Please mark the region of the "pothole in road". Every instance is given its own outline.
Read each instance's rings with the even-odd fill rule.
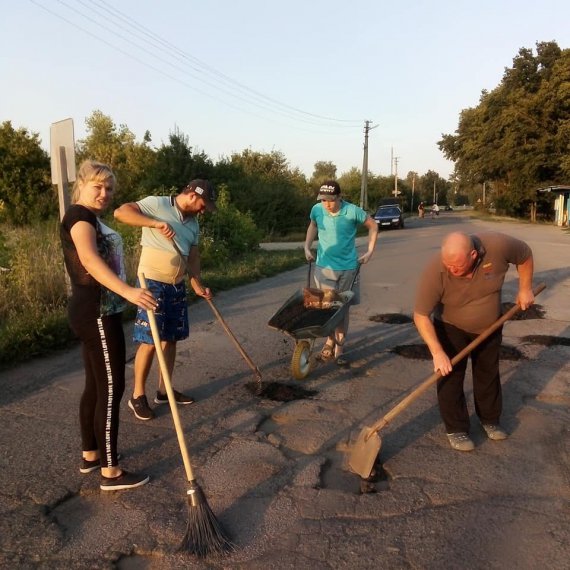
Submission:
[[[431,360],[432,357],[426,345],[415,344],[413,345],[400,345],[391,349],[391,351],[405,358],[423,360]],[[502,345],[500,351],[500,359],[512,361],[526,360],[527,358],[521,351],[514,347],[506,345]]]
[[[519,349],[506,345],[502,345],[500,349],[500,359],[503,360],[515,361],[522,360],[526,360],[527,358]]]
[[[426,345],[422,344],[416,344],[414,345],[400,345],[393,347],[390,351],[395,353],[405,358],[412,359],[429,360],[433,359],[430,352]]]
[[[412,319],[407,315],[396,313],[390,313],[386,314],[380,314],[369,317],[369,321],[391,324],[404,324],[411,323]]]
[[[373,471],[369,477],[365,479],[345,468],[341,468],[336,462],[326,461],[321,472],[321,488],[331,490],[340,491],[352,494],[364,494],[375,493],[379,491],[384,491],[389,489],[389,482],[390,478],[383,468],[378,459],[374,465]]]
[[[389,483],[390,477],[383,468],[380,462],[376,460],[372,473],[368,478],[360,480],[360,488],[359,490],[360,494],[367,494],[374,493],[381,491],[389,490]]]
[[[248,382],[245,386],[248,391],[261,398],[269,399],[274,401],[285,402],[310,398],[318,393],[316,390],[308,390],[300,386],[289,384],[285,384],[277,382],[262,382],[261,386],[256,382]]]
[[[558,337],[546,335],[530,335],[524,336],[521,340],[528,343],[545,346],[547,347],[552,346],[570,346],[570,338],[562,337]]]
[[[545,311],[542,305],[534,304],[524,311],[520,311],[510,320],[523,320],[540,319],[544,319],[545,315]],[[504,314],[513,307],[514,303],[507,302],[502,304],[502,310]]]

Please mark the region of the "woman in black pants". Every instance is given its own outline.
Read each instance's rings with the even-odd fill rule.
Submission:
[[[82,343],[85,372],[85,388],[80,401],[80,423],[83,454],[80,472],[85,473],[101,468],[101,490],[115,490],[132,488],[148,483],[149,476],[128,472],[118,467],[117,446],[120,402],[125,388],[125,342],[122,324],[122,312],[126,306],[126,300],[148,310],[154,309],[156,305],[151,293],[144,289],[131,287],[125,281],[122,240],[120,236],[100,221],[99,217],[111,203],[116,183],[115,176],[108,165],[86,160],[79,169],[73,192],[72,202],[61,223],[60,234],[66,267],[70,277],[72,292],[68,307],[69,324]]]

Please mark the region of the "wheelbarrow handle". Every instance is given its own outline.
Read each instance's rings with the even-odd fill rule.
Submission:
[[[351,282],[350,289],[348,290],[352,290],[357,279],[359,275],[361,268],[362,265],[359,261],[358,265]]]
[[[440,371],[434,373],[423,382],[403,399],[383,417],[370,427],[366,440],[371,436],[390,423],[394,418],[411,404],[417,398],[442,377]],[[451,360],[452,365],[456,364],[468,355],[487,338],[522,309],[518,303],[512,307],[456,355]],[[533,291],[535,297],[547,287],[544,283],[540,283]]]

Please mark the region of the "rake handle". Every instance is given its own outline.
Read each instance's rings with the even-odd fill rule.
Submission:
[[[260,382],[262,378],[261,372],[243,348],[229,327],[214,303],[211,299],[205,299],[208,303],[214,314],[238,350],[241,355],[256,375],[257,380]],[[186,258],[182,253],[175,241],[171,241],[176,252],[182,259],[185,265],[188,274],[190,278],[194,278],[191,272],[189,264]]]
[[[402,400],[383,417],[370,427],[366,440],[381,429],[387,425],[400,413],[429,388],[436,383],[442,376],[440,372],[435,372]],[[521,306],[517,303],[512,307],[456,355],[451,360],[451,364],[455,365],[464,358],[494,332],[521,310]],[[541,283],[532,291],[535,297],[539,295],[546,287],[545,283]]]
[[[188,482],[194,481],[194,477],[180,419],[171,380],[163,350],[154,312],[154,310],[147,311],[150,326],[161,373],[166,389],[170,408],[186,473]],[[147,285],[144,273],[140,272],[138,276],[141,284],[143,288],[147,289]]]

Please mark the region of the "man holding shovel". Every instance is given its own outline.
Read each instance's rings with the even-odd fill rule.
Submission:
[[[469,436],[469,416],[463,387],[467,363],[467,357],[452,367],[451,359],[501,316],[501,291],[509,264],[516,265],[519,276],[519,289],[516,301],[524,311],[534,303],[534,294],[532,289],[533,267],[532,251],[526,243],[501,233],[491,232],[471,235],[455,232],[444,237],[441,249],[428,263],[421,277],[416,296],[414,321],[418,331],[432,353],[434,370],[443,376],[437,387],[439,408],[451,447],[460,451],[472,451],[475,445]],[[506,439],[508,435],[500,426],[502,399],[499,369],[499,356],[502,337],[501,327],[471,352],[475,409],[485,432],[490,439],[497,441]]]
[[[371,258],[376,244],[378,229],[376,222],[362,209],[342,199],[340,185],[334,179],[324,183],[320,188],[317,199],[320,203],[314,205],[310,214],[310,223],[307,230],[304,248],[307,261],[315,260],[311,247],[315,237],[319,239],[314,278],[317,288],[324,290],[334,290],[341,292],[349,290],[358,270],[359,264],[367,263]],[[328,337],[321,351],[320,358],[324,360],[334,359],[336,365],[343,366],[350,364],[343,354],[349,322],[349,311],[347,310],[344,318],[332,335]],[[366,253],[359,257],[355,245],[356,230],[362,223],[368,230],[368,245]],[[354,297],[350,304],[359,304],[358,291],[359,284],[355,282],[353,287]]]
[[[191,269],[190,284],[197,295],[208,299],[212,297],[210,289],[203,287],[200,281],[200,260],[198,247],[199,227],[196,216],[207,210],[215,210],[215,190],[210,182],[200,179],[191,181],[177,196],[149,196],[137,202],[124,204],[113,212],[116,219],[129,225],[142,227],[142,249],[137,274],[144,273],[149,289],[158,303],[155,315],[169,374],[172,378],[176,354],[176,343],[188,337],[189,329],[185,277],[187,264]],[[133,396],[127,404],[139,420],[151,420],[156,416],[147,401],[145,386],[155,353],[155,349],[147,312],[141,309],[137,311],[133,338],[139,345],[135,358],[134,369],[135,378]],[[161,373],[154,403],[159,404],[169,403]],[[174,389],[175,401],[180,405],[192,404],[194,399]],[[179,249],[188,260],[181,259],[173,245],[173,239]]]

